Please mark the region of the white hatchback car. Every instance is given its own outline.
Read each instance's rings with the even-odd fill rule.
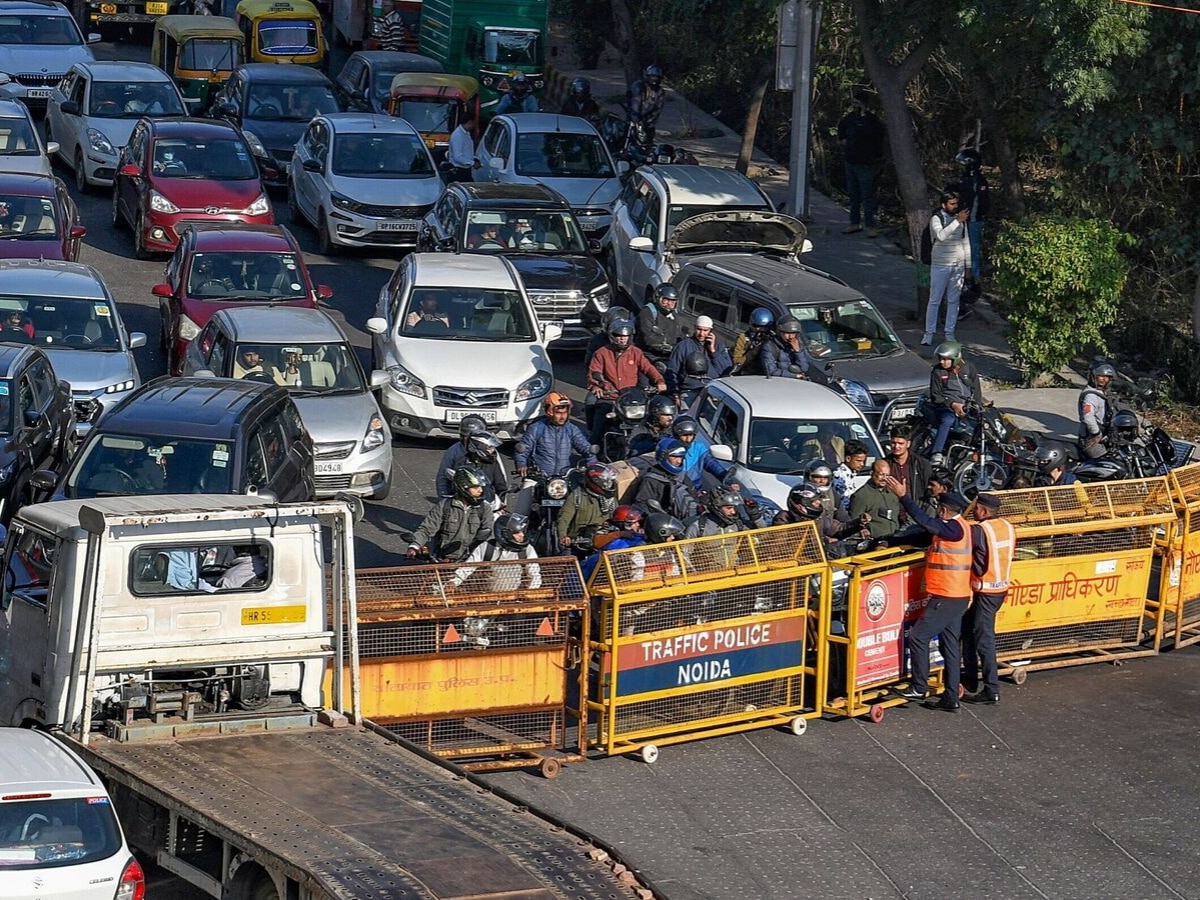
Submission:
[[[562,320],[539,322],[514,265],[505,257],[476,254],[416,253],[406,256],[380,293],[376,313],[365,325],[372,336],[374,368],[386,370],[391,378],[382,391],[382,407],[394,432],[417,437],[458,437],[461,419],[478,414],[501,439],[514,438],[520,426],[537,416],[540,402],[555,382],[547,345],[562,335]]]
[[[128,847],[109,796],[99,777],[66,744],[37,729],[5,727],[0,728],[0,896],[8,900],[51,900],[64,897],[73,900],[131,900],[144,890],[144,874]]]
[[[361,113],[336,113],[315,117],[298,143],[290,162],[288,200],[293,222],[307,220],[317,231],[319,251],[327,256],[341,246],[377,246],[402,248],[415,247],[422,221],[440,194],[444,183],[420,134],[405,120],[390,116]]]
[[[28,109],[21,101],[0,98],[0,171],[52,176],[53,172],[50,155],[58,151],[58,145],[53,142],[43,143]]]
[[[170,77],[159,68],[148,63],[115,61],[90,61],[73,65],[47,99],[46,130],[48,138],[57,142],[57,155],[74,170],[76,187],[83,193],[92,185],[111,186],[120,154],[139,118],[181,117],[187,114],[184,99]]]

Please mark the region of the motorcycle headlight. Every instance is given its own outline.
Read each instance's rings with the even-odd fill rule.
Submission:
[[[104,392],[108,394],[118,393],[131,390],[133,389],[135,385],[134,380],[130,379],[116,384],[106,386]]]
[[[363,205],[349,197],[338,193],[331,193],[331,200],[334,206],[350,212],[357,213],[361,211]]]
[[[260,216],[269,213],[271,208],[267,195],[263,193],[248,207],[242,213],[249,216]]]
[[[550,391],[553,385],[553,377],[550,373],[543,371],[539,372],[519,385],[514,395],[515,401],[522,401],[540,398]]]
[[[397,364],[387,368],[391,381],[391,385],[395,390],[421,398],[426,398],[426,387],[422,381],[402,366]]]
[[[261,159],[270,159],[270,156],[264,145],[258,137],[251,132],[245,131],[243,135],[253,155]]]
[[[117,156],[117,151],[103,133],[94,128],[87,128],[86,134],[90,147],[95,152],[113,156]]]
[[[199,333],[200,329],[198,325],[184,314],[179,321],[179,339],[189,341],[195,338]]]
[[[373,415],[369,423],[360,448],[364,451],[370,451],[384,444],[385,440],[384,423],[382,418],[378,415]]]
[[[863,410],[873,409],[875,405],[870,392],[863,383],[845,379],[839,379],[839,384],[852,404]]]
[[[589,298],[599,312],[604,313],[610,308],[611,300],[611,289],[608,283],[596,288],[589,292]]]
[[[150,198],[150,205],[151,209],[157,212],[168,214],[179,213],[178,207],[165,197],[156,191],[151,191]]]
[[[546,496],[551,499],[557,500],[565,498],[568,491],[568,485],[566,479],[560,478],[554,478],[547,482],[545,490]]]

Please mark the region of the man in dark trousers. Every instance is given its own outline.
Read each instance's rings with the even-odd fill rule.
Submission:
[[[981,157],[979,151],[970,148],[960,151],[954,159],[962,168],[959,180],[955,186],[959,199],[959,208],[969,210],[967,229],[972,262],[968,273],[968,283],[964,290],[964,296],[976,297],[981,293],[983,274],[982,238],[986,220],[990,211],[990,188],[987,180],[980,171]]]
[[[950,712],[959,712],[961,624],[971,599],[972,532],[962,515],[968,503],[959,493],[947,492],[941,496],[937,518],[927,515],[897,479],[889,477],[886,484],[899,498],[910,519],[926,530],[930,537],[925,566],[926,606],[920,618],[911,628],[906,640],[911,669],[911,685],[899,695],[909,700],[923,700],[926,708]],[[939,697],[925,698],[928,691],[930,641],[938,636],[939,648],[944,661],[943,679],[944,693]]]
[[[854,109],[839,122],[838,137],[843,142],[846,178],[850,210],[850,223],[843,233],[850,234],[861,231],[865,221],[868,237],[876,237],[878,233],[874,223],[876,183],[883,158],[886,133],[881,121],[868,108],[868,93],[860,88],[854,92]]]
[[[972,525],[973,555],[971,582],[973,601],[964,619],[963,682],[973,691],[962,698],[971,703],[994,704],[999,703],[999,689],[995,625],[997,614],[1005,599],[1011,580],[1011,569],[1016,543],[1015,531],[1011,523],[1000,516],[1001,497],[993,493],[980,493],[976,499],[973,514],[977,524]],[[982,685],[977,679],[982,672]]]

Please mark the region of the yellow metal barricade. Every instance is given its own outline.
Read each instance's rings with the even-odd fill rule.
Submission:
[[[1014,525],[1017,539],[1011,586],[997,617],[997,653],[1002,671],[1023,682],[1027,670],[1109,661],[1156,653],[1153,629],[1145,627],[1146,607],[1157,542],[1173,530],[1176,515],[1166,477],[1004,492],[1000,514]]]
[[[589,583],[597,614],[591,658],[597,683],[589,705],[597,718],[589,727],[588,744],[612,755],[640,750],[644,759],[653,762],[658,746],[787,723],[797,735],[804,732],[808,718],[819,715],[824,686],[818,683],[819,614],[828,605],[829,573],[818,532],[810,522],[725,535],[617,550],[604,554]]]
[[[1157,630],[1159,646],[1184,647],[1200,641],[1200,462],[1173,470],[1168,475],[1177,514],[1175,527],[1161,557],[1161,578],[1150,587],[1152,595],[1147,606],[1147,615],[1153,617]]]
[[[469,566],[445,564],[359,571],[356,577],[363,715],[410,741],[473,770],[540,765],[547,778],[558,774],[560,762],[582,758],[579,754],[567,755],[568,734],[587,696],[572,697],[571,669],[580,656],[580,641],[586,642],[587,598],[578,564],[573,558],[551,558],[532,561],[485,562]],[[582,628],[581,638],[570,634]]]

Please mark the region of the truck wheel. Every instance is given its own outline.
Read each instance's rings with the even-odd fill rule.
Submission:
[[[270,876],[264,874],[256,883],[248,896],[248,900],[280,900],[278,892],[274,883]]]

